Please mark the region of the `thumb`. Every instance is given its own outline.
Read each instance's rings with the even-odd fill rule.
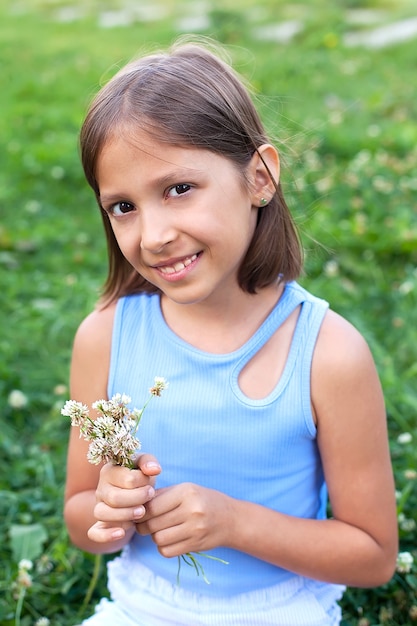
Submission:
[[[155,456],[145,453],[139,455],[135,460],[136,465],[142,472],[144,474],[148,476],[156,476],[160,474],[162,469]]]

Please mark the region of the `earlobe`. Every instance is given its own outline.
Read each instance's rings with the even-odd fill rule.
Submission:
[[[255,206],[263,206],[269,203],[276,191],[276,186],[278,185],[280,173],[280,162],[278,153],[275,147],[270,144],[262,144],[254,154],[251,161],[252,203]]]

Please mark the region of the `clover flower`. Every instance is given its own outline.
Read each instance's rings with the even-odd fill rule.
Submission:
[[[150,391],[151,395],[160,396],[163,390],[167,388],[168,384],[163,377],[155,377],[154,384],[154,386],[150,388]]]
[[[33,567],[33,563],[31,560],[27,559],[21,559],[18,565],[18,570],[21,571],[30,571]]]
[[[13,389],[9,394],[8,399],[8,403],[11,408],[16,409],[20,409],[25,407],[28,403],[28,399],[26,395],[22,391],[18,389]]]
[[[68,400],[62,409],[61,414],[70,418],[72,426],[79,427],[81,437],[90,442],[87,458],[90,463],[97,464],[111,462],[115,465],[119,465],[125,467],[134,468],[134,455],[141,447],[141,441],[135,436],[145,408],[153,396],[160,396],[168,384],[163,377],[155,377],[154,386],[150,388],[150,396],[142,409],[128,409],[131,399],[128,395],[117,393],[109,400],[96,400],[91,407],[99,414],[95,420],[91,419],[87,405],[74,400]]]
[[[32,577],[29,573],[33,567],[33,562],[28,559],[21,559],[18,564],[18,570],[16,578],[13,582],[11,587],[12,589],[14,599],[16,599],[15,620],[15,625],[20,626],[20,621],[23,604],[26,593],[33,585],[33,581]]]
[[[399,573],[410,573],[414,560],[413,555],[409,552],[400,552],[398,555],[396,565],[396,571]]]
[[[70,417],[71,421],[71,426],[76,426],[81,427],[88,419],[89,415],[89,411],[87,405],[81,403],[73,400],[68,400],[65,405],[61,410],[62,415]]]
[[[69,399],[61,410],[62,415],[70,418],[72,426],[80,427],[80,436],[90,442],[87,454],[87,460],[91,463],[96,465],[108,462],[131,469],[135,469],[134,458],[135,454],[141,447],[141,442],[136,436],[139,423],[148,404],[154,396],[160,397],[162,393],[168,386],[168,382],[162,377],[155,377],[154,384],[149,390],[150,396],[141,409],[128,409],[131,399],[128,395],[117,393],[109,400],[96,400],[91,407],[97,412],[97,416],[94,420],[90,418],[88,406],[80,402]],[[178,557],[178,563],[177,582],[179,583],[179,575],[182,561],[194,568],[197,574],[202,576],[205,582],[209,583],[205,575],[203,568],[192,552]],[[227,564],[227,562],[207,554],[197,552],[198,555]]]
[[[402,445],[405,445],[411,442],[412,440],[412,434],[408,432],[403,432],[405,433],[401,433],[397,438],[397,442]]]

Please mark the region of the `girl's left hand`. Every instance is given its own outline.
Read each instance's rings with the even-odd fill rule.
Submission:
[[[159,552],[165,557],[169,558],[192,552],[204,552],[216,547],[228,545],[228,534],[233,531],[232,499],[221,492],[190,483],[184,483],[177,485],[157,490],[154,498],[146,504],[146,515],[136,524],[137,532],[141,535],[151,535],[158,548]]]

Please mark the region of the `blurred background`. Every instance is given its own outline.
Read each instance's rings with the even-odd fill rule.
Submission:
[[[225,45],[236,69],[252,84],[254,100],[283,159],[283,188],[298,224],[306,251],[306,267],[301,282],[357,326],[370,343],[385,391],[392,454],[398,493],[398,513],[401,541],[397,573],[389,584],[375,590],[348,590],[343,601],[344,625],[411,624],[417,622],[416,531],[417,345],[417,87],[417,6],[414,0],[302,0],[291,2],[275,0],[152,0],[81,0],[0,0],[0,530],[0,625],[68,626],[79,621],[105,591],[104,561],[70,547],[62,521],[62,497],[68,424],[59,411],[68,396],[68,371],[73,335],[80,321],[93,308],[108,267],[100,217],[92,194],[84,181],[78,154],[78,133],[89,101],[98,88],[132,57],[168,45],[183,34],[208,36]]]

